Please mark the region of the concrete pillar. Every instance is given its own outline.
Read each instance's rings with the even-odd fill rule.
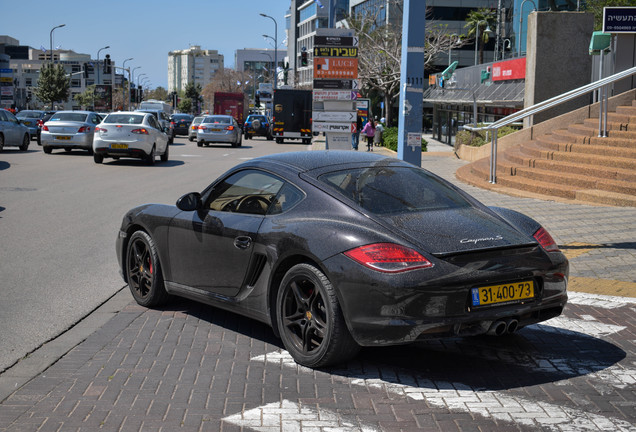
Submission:
[[[595,19],[591,13],[575,12],[532,12],[528,18],[528,32],[524,107],[528,107],[558,95],[590,83],[592,60],[588,52]],[[534,124],[554,117],[590,103],[590,96],[582,97],[565,103],[534,116]],[[524,122],[524,127],[528,125],[528,118]]]

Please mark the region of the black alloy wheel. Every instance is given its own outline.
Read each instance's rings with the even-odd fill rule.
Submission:
[[[128,284],[135,301],[140,305],[148,307],[157,306],[167,301],[168,295],[165,289],[162,272],[155,244],[150,235],[143,231],[136,231],[131,237],[127,248],[126,263],[126,272]]]
[[[309,367],[322,367],[345,361],[355,356],[360,348],[349,332],[345,322],[333,287],[327,277],[315,266],[308,264],[298,264],[290,269],[283,278],[277,298],[277,324],[285,347],[297,363]]]

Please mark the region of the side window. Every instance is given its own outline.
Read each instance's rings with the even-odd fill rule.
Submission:
[[[150,126],[154,128],[159,130],[161,129],[158,124],[155,118],[152,115],[148,117],[148,122]]]
[[[231,175],[216,185],[212,193],[208,199],[208,208],[216,211],[231,212],[247,214],[265,215],[285,183],[279,178],[271,174],[265,172],[254,170],[244,170]]]
[[[5,115],[5,112],[2,110],[0,110],[0,121],[7,121],[7,119]]]
[[[273,201],[268,214],[273,215],[282,213],[290,209],[304,198],[304,193],[295,187],[287,183],[281,188],[279,193]]]

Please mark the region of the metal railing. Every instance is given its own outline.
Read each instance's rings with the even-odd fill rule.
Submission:
[[[486,130],[491,131],[491,137],[490,177],[489,182],[495,185],[496,181],[497,147],[497,133],[499,128],[524,119],[571,100],[592,92],[596,90],[600,90],[599,104],[599,137],[607,137],[607,129],[608,93],[607,86],[620,80],[636,74],[636,67],[631,68],[565,93],[546,100],[512,114],[486,126],[478,127],[464,125],[464,129],[475,132],[476,131]],[[530,125],[534,124],[531,118]]]

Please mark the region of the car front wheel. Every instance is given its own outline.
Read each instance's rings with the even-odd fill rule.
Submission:
[[[126,274],[129,287],[136,302],[140,305],[147,307],[151,307],[160,305],[166,301],[169,296],[166,291],[160,263],[156,246],[150,235],[143,231],[136,231],[131,237],[127,247],[126,264]]]
[[[322,367],[346,361],[354,357],[360,349],[348,330],[334,289],[327,277],[315,266],[303,263],[294,266],[284,276],[277,296],[276,311],[278,328],[285,347],[297,363],[309,367]]]

